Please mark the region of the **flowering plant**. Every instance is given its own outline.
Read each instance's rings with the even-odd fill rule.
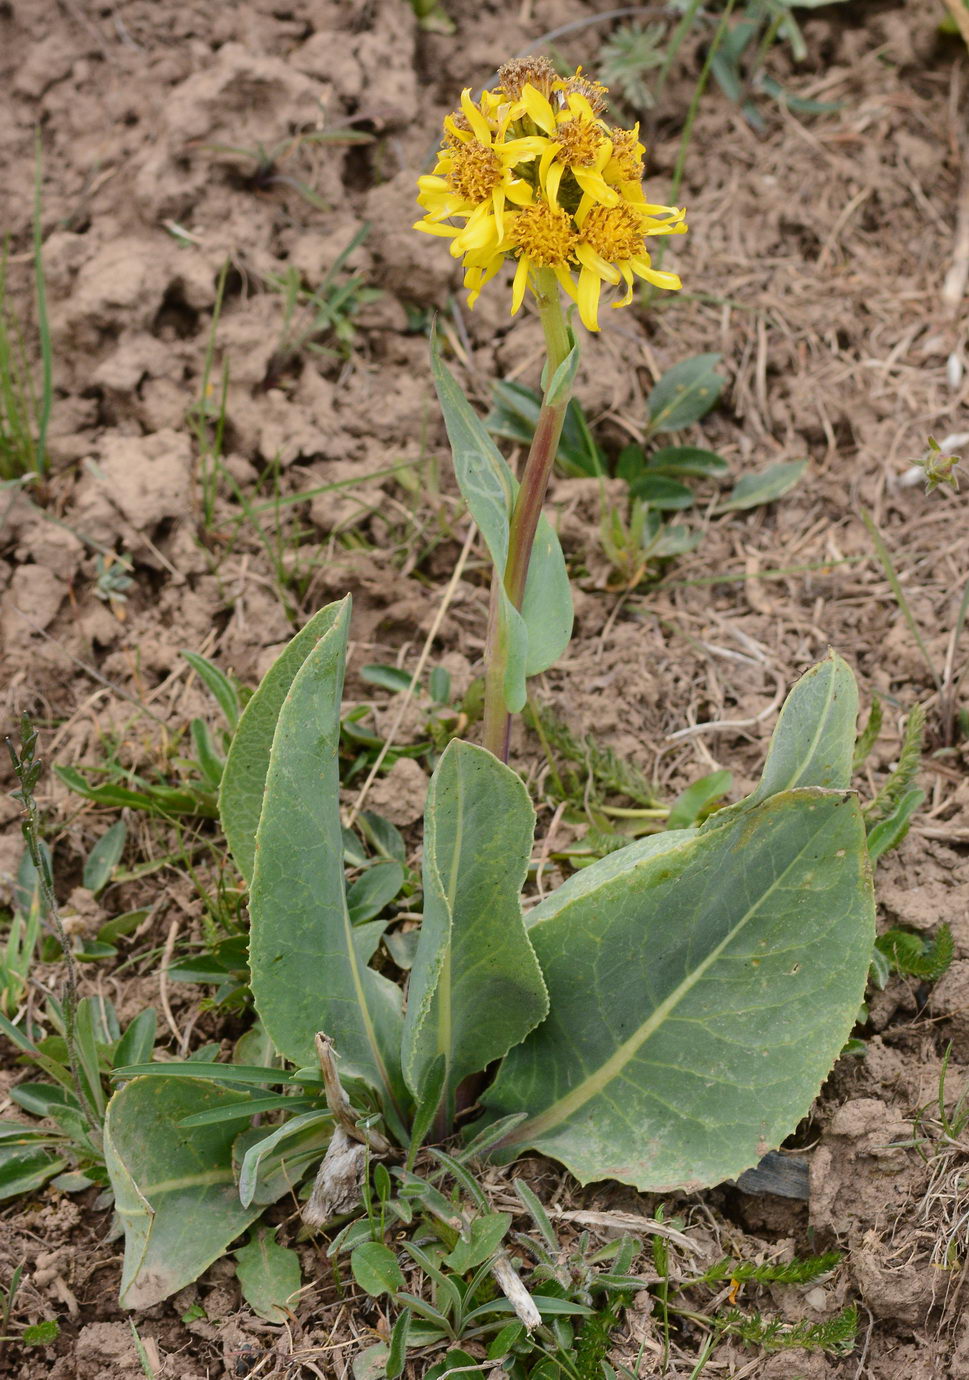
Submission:
[[[404,1185],[419,1148],[469,1122],[476,1146],[505,1161],[530,1148],[559,1159],[583,1182],[609,1177],[648,1191],[703,1186],[738,1176],[794,1129],[848,1037],[862,999],[873,943],[873,900],[865,825],[851,782],[858,694],[849,668],[834,654],[799,679],[781,712],[759,784],[749,796],[697,823],[644,837],[588,866],[523,914],[522,897],[532,854],[535,813],[522,778],[507,764],[510,717],[524,705],[526,677],[554,663],[571,638],[572,604],[563,553],[541,509],[579,356],[560,297],[575,301],[583,325],[597,330],[602,285],[626,285],[618,307],[630,302],[635,277],[672,288],[680,281],[651,267],[647,238],[685,230],[683,211],[647,204],[641,189],[642,148],[636,130],[612,130],[602,121],[603,90],[579,73],[562,81],[546,62],[532,60],[502,68],[501,85],[449,116],[435,173],[420,179],[421,229],[450,239],[473,300],[506,259],[514,261],[513,311],[531,288],[548,342],[542,410],[519,484],[435,348],[431,361],[461,491],[494,561],[487,648],[484,747],[454,738],[437,760],[425,807],[422,921],[408,972],[397,966],[392,918],[348,907],[339,790],[340,711],[350,611],[347,598],[316,613],[267,674],[239,720],[221,781],[220,812],[230,849],[250,889],[250,964],[253,1001],[272,1054],[261,1067],[168,1065],[129,1070],[107,1113],[105,1154],[128,1238],[122,1297],[128,1305],[151,1303],[182,1286],[327,1150],[305,1213],[314,1225],[354,1208],[363,1155],[407,1159],[397,1178]],[[237,1087],[245,1082],[278,1084],[284,1093],[252,1102]],[[232,1129],[254,1107],[278,1121]]]

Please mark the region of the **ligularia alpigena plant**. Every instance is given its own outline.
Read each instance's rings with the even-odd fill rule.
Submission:
[[[128,1071],[107,1112],[105,1153],[127,1241],[121,1300],[130,1307],[152,1304],[196,1277],[263,1209],[318,1169],[305,1214],[314,1223],[353,1209],[363,1153],[412,1162],[420,1145],[454,1135],[456,1121],[500,1162],[532,1149],[559,1160],[583,1182],[611,1178],[651,1192],[716,1184],[752,1166],[802,1119],[849,1034],[863,995],[874,935],[872,887],[863,819],[850,785],[858,699],[851,670],[833,654],[798,680],[780,714],[759,785],[746,799],[712,814],[702,826],[654,833],[590,865],[523,914],[536,815],[521,777],[507,764],[510,720],[525,703],[527,679],[560,658],[572,634],[572,600],[561,548],[541,510],[579,357],[562,302],[575,301],[582,327],[598,330],[602,285],[625,289],[613,306],[630,302],[635,278],[673,289],[680,279],[652,268],[648,240],[684,231],[684,212],[645,201],[639,135],[603,122],[604,90],[579,72],[564,81],[538,58],[503,68],[498,87],[449,115],[435,172],[420,179],[421,229],[449,238],[472,299],[512,261],[512,311],[531,293],[546,332],[544,402],[519,485],[434,346],[431,363],[462,494],[493,558],[494,580],[485,661],[484,747],[455,738],[440,755],[427,795],[423,852],[423,917],[409,975],[395,968],[385,920],[348,908],[337,762],[350,599],[325,607],[295,636],[246,706],[231,746],[221,786],[221,819],[235,862],[250,888],[250,968],[261,1064],[166,1064]],[[282,1090],[252,1098],[259,1083]]]

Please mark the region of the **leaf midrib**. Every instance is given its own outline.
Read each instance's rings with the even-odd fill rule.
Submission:
[[[813,840],[813,834],[792,858],[784,870],[762,894],[714,949],[660,1004],[631,1036],[627,1038],[603,1064],[574,1088],[537,1116],[524,1122],[499,1143],[503,1146],[532,1144],[549,1130],[563,1123],[617,1077],[643,1045],[661,1026],[726,948],[757,913],[796,865]]]

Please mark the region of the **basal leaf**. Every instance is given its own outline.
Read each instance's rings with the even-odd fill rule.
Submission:
[[[447,747],[432,778],[425,813],[424,868],[424,916],[412,973],[404,1035],[404,1072],[416,1097],[436,1057],[446,1057],[445,1106],[452,1112],[456,1087],[469,1074],[480,1071],[525,1037],[548,1011],[544,982],[522,920],[520,897],[532,844],[534,813],[526,789],[517,774],[482,748],[455,739]]]
[[[726,499],[712,511],[717,515],[732,511],[740,511],[767,504],[781,497],[798,483],[809,463],[807,459],[776,463],[757,473],[742,476]]]
[[[661,448],[651,454],[647,463],[649,470],[673,476],[680,475],[699,477],[719,476],[726,472],[729,467],[726,461],[718,454],[702,448],[691,446]]]
[[[327,606],[315,614],[287,646],[265,676],[243,712],[229,750],[223,772],[219,797],[219,808],[223,829],[237,865],[248,883],[252,880],[256,836],[274,732],[279,712],[297,673],[311,650],[345,616],[348,605],[346,599]]]
[[[629,489],[631,495],[644,501],[654,508],[661,511],[678,511],[692,506],[695,500],[692,491],[685,485],[661,473],[653,473],[648,470],[630,482]]]
[[[237,1276],[246,1302],[261,1317],[273,1323],[285,1322],[288,1314],[287,1303],[300,1288],[301,1274],[299,1257],[296,1251],[283,1247],[277,1243],[271,1230],[261,1229],[253,1233],[252,1240],[235,1252]]]
[[[853,795],[800,788],[774,795],[716,828],[665,834],[630,867],[624,850],[584,870],[531,913],[529,932],[550,992],[550,1016],[506,1060],[484,1100],[489,1119],[524,1109],[527,1118],[497,1145],[506,1158],[530,1146],[563,1161],[582,1182],[611,1177],[651,1192],[713,1184],[738,1175],[784,1138],[804,1114],[847,1037],[862,999],[873,939],[873,904],[862,817]]]
[[[851,783],[858,705],[857,686],[852,672],[841,657],[832,651],[826,659],[809,669],[793,686],[780,712],[759,784],[747,803],[755,804],[778,792],[800,787],[819,787],[845,791]]]
[[[264,802],[258,829],[250,901],[250,968],[255,1007],[277,1049],[298,1066],[315,1063],[314,1036],[323,1031],[334,1041],[342,1070],[375,1086],[393,1107],[404,1095],[399,1066],[402,997],[399,988],[367,966],[376,941],[371,926],[351,926],[345,893],[337,757],[349,600],[332,607],[333,618],[296,673],[278,713],[266,777]]]
[[[519,712],[525,701],[525,679],[553,665],[569,643],[573,619],[571,589],[558,538],[544,516],[539,520],[521,613],[515,609],[502,588],[498,593],[507,647],[508,667],[505,683],[506,704],[510,712]],[[432,370],[452,451],[457,481],[472,516],[480,529],[496,568],[503,572],[507,562],[510,518],[519,486],[485,428],[440,357],[437,347],[432,345]]]
[[[121,1305],[130,1308],[148,1308],[196,1279],[262,1211],[260,1205],[246,1210],[239,1201],[232,1166],[232,1148],[236,1127],[231,1123],[213,1124],[184,1132],[177,1123],[187,1115],[246,1099],[245,1095],[208,1082],[155,1078],[136,1078],[117,1091],[108,1106],[104,1131],[105,1159],[115,1197],[116,1208],[125,1228],[125,1254],[120,1291]]]
[[[395,1252],[381,1242],[367,1241],[358,1246],[352,1251],[350,1259],[351,1268],[355,1281],[367,1293],[373,1297],[379,1297],[385,1293],[391,1295],[403,1288],[406,1282]]]
[[[96,894],[106,886],[123,853],[127,832],[124,819],[119,819],[96,842],[85,862],[83,871],[82,882],[85,888]]]
[[[724,385],[724,378],[714,370],[721,357],[715,353],[706,353],[681,362],[667,371],[654,387],[647,401],[649,420],[649,431],[653,433],[678,430],[697,421],[716,404]]]

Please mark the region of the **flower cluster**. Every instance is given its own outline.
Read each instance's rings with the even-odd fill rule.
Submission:
[[[629,304],[636,276],[668,290],[681,287],[678,275],[653,269],[647,247],[649,237],[686,232],[685,210],[646,203],[642,185],[644,147],[638,137],[638,125],[629,130],[612,127],[603,118],[606,88],[577,72],[561,79],[546,58],[533,58],[507,63],[499,72],[499,87],[473,100],[469,89],[462,94],[460,110],[445,118],[443,141],[433,173],[419,178],[419,203],[426,213],[414,228],[451,239],[451,255],[463,260],[471,307],[485,283],[497,274],[506,259],[517,261],[512,292],[512,314],[520,308],[531,274],[549,268],[576,305],[586,328],[596,332],[602,286],[625,284],[625,292],[612,306]]]

